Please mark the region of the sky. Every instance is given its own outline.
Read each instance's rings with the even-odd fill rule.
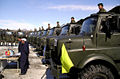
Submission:
[[[120,5],[120,0],[0,0],[0,28],[3,29],[7,29],[7,28],[12,30],[14,29],[16,30],[20,28],[21,29],[34,30],[34,28],[39,29],[39,27],[44,26],[42,27],[47,28],[48,23],[50,23],[52,28],[53,27],[56,26],[56,22],[59,21],[60,23],[60,25],[65,24],[70,22],[70,18],[73,17],[75,17],[76,22],[77,21],[90,15],[90,14],[98,12],[98,10],[99,10],[97,5],[98,3],[102,3],[104,4],[104,8],[108,11],[114,7],[118,5]]]

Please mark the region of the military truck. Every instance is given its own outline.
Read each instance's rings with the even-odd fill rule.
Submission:
[[[64,70],[62,69],[65,69],[67,74],[72,79],[119,79],[120,71],[120,41],[119,43],[120,37],[120,6],[118,6],[116,7],[110,11],[105,13],[92,14],[92,15],[84,19],[81,30],[79,35],[69,36],[63,38],[59,37],[57,37],[52,40],[50,45],[48,45],[51,50],[50,65],[51,70],[53,75],[57,78],[59,78],[59,76]],[[68,56],[64,57],[64,53],[66,53],[67,51]],[[70,62],[67,63],[67,59],[68,57]],[[72,65],[68,63],[70,63],[71,61]],[[64,52],[63,49],[62,49],[64,46]],[[64,59],[64,60],[62,59],[63,57]]]
[[[38,31],[34,31],[34,35],[31,37],[33,37],[32,40],[32,44],[35,48],[36,46],[36,42],[38,34]]]
[[[39,38],[42,36],[44,31],[42,30],[41,29],[38,33],[36,43],[36,50],[39,50],[39,45],[38,47],[39,42]]]
[[[33,34],[32,32],[29,32],[27,39],[30,44],[31,42],[31,38]]]
[[[44,56],[45,54],[45,59],[42,60],[44,60],[43,64],[48,65],[49,65],[50,62],[49,61],[52,55],[53,56],[52,54],[51,54],[53,50],[55,50],[54,44],[55,46],[56,44],[56,38],[60,38],[59,37],[61,38],[75,35],[78,35],[80,31],[81,25],[83,21],[83,19],[79,20],[78,22],[74,23],[68,23],[64,25],[63,26],[61,32],[59,36],[54,36],[46,38],[46,45],[44,47],[44,54],[45,52]],[[56,57],[55,56],[55,58],[56,58]]]
[[[28,36],[28,40],[31,45],[32,45],[33,40],[34,32],[30,32],[30,34]]]
[[[49,38],[54,36],[58,36],[59,35],[61,31],[61,27],[54,27],[49,30],[49,34],[46,36],[40,37],[42,38],[38,41],[40,42],[39,48],[41,48],[40,53],[42,56],[44,51],[44,49],[45,51],[44,46],[46,46],[46,38]]]
[[[49,29],[45,29],[47,30],[42,31],[42,35],[37,38],[37,45],[36,50],[39,50],[39,52],[42,50],[41,45],[41,38],[48,36],[50,30]]]

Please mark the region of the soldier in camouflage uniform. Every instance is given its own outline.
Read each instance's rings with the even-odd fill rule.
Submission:
[[[0,45],[1,47],[2,37],[2,29],[0,29]]]
[[[59,21],[57,21],[57,26],[55,27],[60,27]]]
[[[43,25],[42,27],[42,31],[44,31]]]
[[[4,46],[6,42],[5,40],[7,39],[5,39],[6,33],[5,35],[6,31],[4,29],[2,32],[2,42],[3,44],[2,45]]]
[[[71,22],[69,23],[75,23],[75,21],[74,17],[71,17]]]
[[[99,3],[98,5],[99,11],[98,13],[105,12],[107,11],[103,8],[103,3]]]
[[[47,35],[48,35],[51,28],[50,24],[48,24],[48,26],[47,31],[48,29]]]
[[[39,26],[39,31],[41,31],[41,28]]]
[[[48,30],[52,29],[51,28],[49,23],[48,26]]]

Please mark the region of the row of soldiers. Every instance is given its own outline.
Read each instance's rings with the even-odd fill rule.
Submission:
[[[106,12],[106,10],[102,7],[104,7],[103,3],[99,3],[98,5],[99,11],[96,13]],[[69,23],[75,23],[75,18],[73,17],[71,17],[71,22]],[[59,21],[57,21],[57,26],[55,27],[60,27]],[[48,29],[50,29],[50,24],[48,24]],[[44,30],[43,26],[42,25],[42,30]],[[41,30],[41,29],[40,28],[40,30]]]
[[[75,21],[74,17],[71,17],[71,22],[69,23],[75,23]],[[59,21],[55,22],[57,23],[57,26],[55,27],[60,27]],[[50,30],[51,29],[50,24],[48,24],[48,28],[46,28]],[[39,28],[39,30],[44,30],[43,25],[42,28],[43,29]]]
[[[9,46],[17,45],[18,41],[17,38],[20,37],[24,37],[26,36],[21,34],[20,36],[19,32],[15,32],[12,30],[2,30],[1,28],[0,33],[0,47],[1,45],[4,46],[6,45],[7,46],[11,45]],[[21,31],[21,33],[22,33],[22,32]]]

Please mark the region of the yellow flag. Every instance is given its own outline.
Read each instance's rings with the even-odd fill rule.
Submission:
[[[62,52],[60,60],[61,60],[62,66],[62,73],[69,73],[70,68],[74,66],[74,65],[71,60],[66,49],[64,43],[62,46]]]

